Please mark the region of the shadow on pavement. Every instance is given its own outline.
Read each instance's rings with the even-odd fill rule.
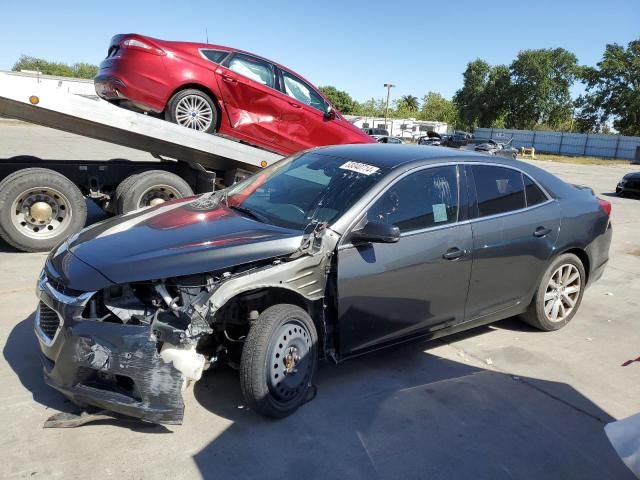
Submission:
[[[488,371],[423,352],[430,345],[423,342],[372,354],[337,365],[322,365],[317,376],[318,396],[287,419],[268,420],[244,408],[236,372],[229,370],[211,372],[195,385],[195,395],[201,405],[217,415],[233,421],[230,427],[194,456],[203,478],[243,478],[366,479],[462,479],[633,479],[604,434],[604,425],[613,419],[569,385]]]

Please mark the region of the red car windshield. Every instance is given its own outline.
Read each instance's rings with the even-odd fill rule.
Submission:
[[[309,152],[283,160],[231,187],[228,193],[227,202],[230,208],[235,208],[263,221],[284,227],[302,230],[313,221],[330,223],[334,221],[358,200],[361,196],[375,184],[386,171],[382,168],[364,163]]]

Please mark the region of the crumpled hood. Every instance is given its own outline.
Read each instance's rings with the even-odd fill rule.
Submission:
[[[258,222],[239,214],[223,205],[191,198],[178,200],[110,219],[88,228],[69,240],[67,248],[73,255],[111,281],[119,284],[215,271],[237,265],[293,253],[301,244],[302,232]]]

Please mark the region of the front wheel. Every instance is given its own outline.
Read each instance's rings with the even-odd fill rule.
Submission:
[[[562,254],[552,261],[544,274],[532,301],[527,310],[521,317],[524,321],[537,328],[544,331],[553,331],[564,327],[576,314],[581,302],[586,282],[586,276],[584,267],[580,259],[572,254]]]
[[[317,364],[317,332],[313,322],[308,313],[298,306],[287,304],[279,304],[268,308],[260,314],[259,318],[251,327],[242,352],[240,374],[241,389],[248,405],[259,413],[269,417],[280,418],[289,415],[305,402]]]
[[[212,133],[216,131],[218,117],[216,107],[212,98],[201,90],[193,89],[187,89],[178,92],[172,96],[167,105],[165,112],[165,119],[182,126],[207,133]]]

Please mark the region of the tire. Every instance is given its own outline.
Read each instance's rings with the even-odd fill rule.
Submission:
[[[87,212],[86,201],[79,188],[64,176],[50,169],[38,168],[28,168],[13,173],[0,182],[0,235],[7,243],[20,250],[28,252],[49,251],[68,237],[81,230],[86,222]]]
[[[185,89],[174,94],[170,99],[165,110],[165,119],[171,122],[190,128],[207,133],[213,133],[217,130],[218,114],[216,104],[210,96],[201,90],[195,89]]]
[[[258,319],[251,327],[242,352],[240,370],[240,383],[243,395],[249,407],[266,417],[281,418],[290,415],[300,406],[305,403],[317,365],[317,333],[314,323],[308,314],[298,306],[287,304],[280,304],[269,307],[261,313]],[[293,360],[288,371],[285,366]],[[299,356],[298,361],[288,355]]]
[[[116,207],[119,213],[127,213],[140,208],[144,208],[160,203],[178,198],[190,197],[194,195],[193,191],[187,182],[175,174],[159,170],[152,170],[133,175],[124,180],[121,184],[120,196],[116,190],[116,196],[118,196]]]
[[[585,288],[586,278],[584,266],[579,258],[572,254],[562,254],[553,260],[545,272],[537,289],[533,299],[526,312],[520,318],[534,327],[544,331],[554,331],[563,327],[572,320],[579,308]],[[563,278],[558,278],[558,272],[562,267],[564,272],[570,272]],[[553,317],[555,309],[554,304],[559,301],[555,321]],[[561,290],[556,290],[551,283],[552,277],[555,283]],[[577,272],[578,276],[576,280],[566,282],[573,278]],[[551,297],[545,301],[545,295],[551,295]],[[579,289],[574,293],[575,286]],[[572,301],[574,306],[570,307]]]
[[[137,173],[129,176],[119,183],[115,191],[112,204],[113,204],[113,210],[114,214],[119,215],[125,213],[123,210],[123,193],[129,190],[130,185],[135,179],[139,173]]]

